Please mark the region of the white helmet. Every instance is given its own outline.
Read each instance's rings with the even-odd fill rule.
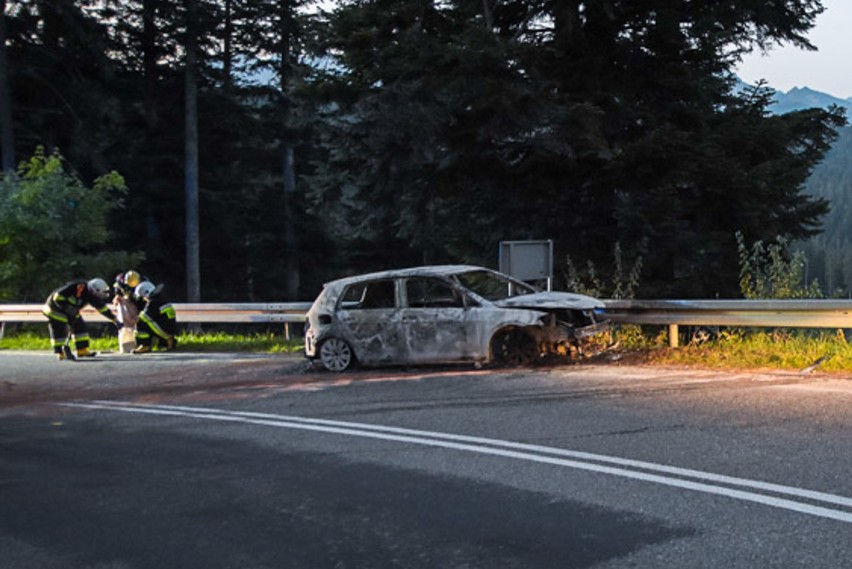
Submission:
[[[155,285],[148,281],[143,281],[135,288],[134,293],[135,297],[139,298],[143,298],[147,299],[152,295],[155,289]]]
[[[87,287],[90,293],[97,297],[101,299],[105,299],[109,298],[109,294],[110,290],[107,284],[103,279],[99,278],[95,278],[87,281]]]

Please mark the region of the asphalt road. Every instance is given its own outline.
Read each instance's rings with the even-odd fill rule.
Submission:
[[[499,371],[458,368],[364,371],[338,375],[304,369],[300,358],[155,354],[151,357],[107,356],[97,362],[60,363],[42,354],[0,352],[0,569],[61,568],[111,569],[169,567],[240,568],[562,568],[847,567],[852,556],[852,376],[757,373],[720,374],[695,370],[602,365]]]

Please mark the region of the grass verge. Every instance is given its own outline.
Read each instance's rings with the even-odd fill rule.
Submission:
[[[669,348],[666,330],[661,330],[655,335],[647,328],[640,331],[638,326],[622,326],[613,330],[613,338],[623,353],[641,354],[644,362],[660,365],[686,365],[720,369],[768,369],[803,370],[812,366],[821,371],[836,372],[852,370],[852,346],[847,341],[844,331],[773,329],[707,328],[691,329],[681,347]]]
[[[726,328],[706,329],[684,329],[689,331],[680,348],[668,348],[667,328],[623,325],[614,327],[605,341],[617,347],[609,353],[616,352],[626,361],[659,365],[697,366],[718,369],[769,369],[802,370],[816,365],[820,371],[835,372],[852,370],[852,346],[847,341],[843,331],[735,329]],[[184,333],[178,336],[178,349],[195,352],[298,353],[304,347],[300,338],[288,340],[280,333],[268,333],[237,334],[222,332]],[[0,350],[51,350],[46,332],[30,328],[7,332],[0,342]],[[118,351],[118,344],[116,336],[105,334],[99,337],[92,335],[92,348],[101,351]]]
[[[287,340],[284,336],[276,334],[235,334],[220,332],[210,333],[184,333],[177,336],[179,349],[192,352],[243,352],[266,353],[297,353],[302,350],[303,345],[301,339]],[[50,341],[46,334],[32,331],[23,331],[5,335],[0,341],[0,349],[17,350],[51,350]],[[117,337],[109,335],[98,336],[92,335],[90,344],[95,351],[118,351],[119,347]]]

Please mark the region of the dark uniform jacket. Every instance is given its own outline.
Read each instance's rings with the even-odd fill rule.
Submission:
[[[162,293],[156,292],[146,302],[140,316],[140,320],[146,323],[152,330],[157,335],[163,338],[168,338],[174,336],[177,331],[176,314],[174,309]]]
[[[116,316],[107,307],[107,300],[99,298],[91,293],[85,280],[76,280],[67,283],[50,294],[43,309],[44,314],[53,319],[66,322],[70,319],[76,318],[83,307],[90,305],[107,318],[114,321]]]

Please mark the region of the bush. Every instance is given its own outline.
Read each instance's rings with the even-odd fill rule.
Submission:
[[[776,238],[776,242],[766,245],[761,241],[755,242],[750,249],[746,246],[741,232],[737,232],[736,236],[738,248],[740,269],[740,291],[746,299],[788,299],[819,298],[823,296],[817,279],[809,284],[804,282],[805,253],[800,251],[791,254],[788,249],[789,242],[780,236]]]
[[[40,146],[31,158],[20,165],[17,172],[0,176],[0,302],[42,300],[52,289],[73,278],[88,278],[99,275],[108,278],[116,267],[138,266],[143,254],[108,250],[104,247],[109,237],[107,223],[110,212],[123,206],[123,197],[127,191],[124,180],[118,173],[112,172],[96,179],[90,189],[74,176],[65,172],[62,156],[57,152],[48,156]]]

